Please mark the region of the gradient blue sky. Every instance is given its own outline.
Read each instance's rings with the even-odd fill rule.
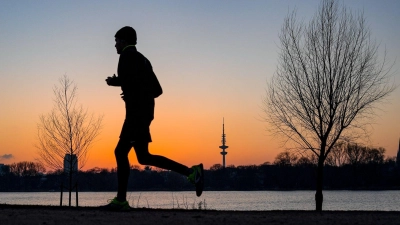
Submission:
[[[118,58],[114,46],[114,34],[120,28],[127,25],[134,27],[138,34],[138,50],[149,58],[164,90],[164,94],[156,102],[156,118],[152,125],[153,145],[154,153],[164,154],[186,164],[193,164],[204,160],[207,167],[222,161],[219,152],[222,117],[224,117],[228,143],[227,165],[260,164],[267,161],[273,161],[278,152],[283,151],[279,142],[265,131],[267,125],[262,120],[262,101],[267,81],[275,71],[279,49],[278,34],[284,18],[292,9],[297,8],[299,19],[307,20],[317,10],[320,0],[229,1],[15,1],[0,0],[0,158],[0,163],[8,163],[26,160],[32,161],[37,157],[34,146],[38,117],[52,109],[52,88],[65,73],[76,82],[79,89],[79,101],[92,112],[104,115],[104,128],[93,148],[87,167],[114,167],[113,149],[118,137],[124,114],[123,102],[119,98],[120,89],[106,86],[104,79],[116,72]],[[342,2],[352,10],[363,10],[374,39],[381,45],[383,51],[386,47],[388,61],[393,64],[394,82],[399,83],[400,29],[400,0],[347,0]],[[396,155],[400,133],[400,88],[390,96],[387,104],[381,105],[373,125],[373,131],[368,145],[386,148],[389,156]],[[136,163],[133,155],[132,164]]]

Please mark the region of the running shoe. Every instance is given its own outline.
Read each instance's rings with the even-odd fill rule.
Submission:
[[[131,210],[131,206],[130,208],[128,201],[119,201],[116,197],[113,199],[107,200],[110,202],[106,205],[102,206],[99,207],[102,209],[110,211],[129,211]]]
[[[203,164],[200,164],[198,165],[193,166],[190,168],[194,171],[188,176],[188,180],[195,185],[196,189],[196,193],[197,197],[200,197],[203,191],[204,185],[204,173]]]

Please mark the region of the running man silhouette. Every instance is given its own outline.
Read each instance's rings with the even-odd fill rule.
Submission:
[[[118,71],[117,69],[118,76],[107,77],[106,82],[109,86],[120,86],[122,90],[121,96],[125,103],[126,115],[124,123],[120,134],[119,141],[115,149],[115,154],[117,165],[118,189],[117,196],[103,207],[108,210],[121,211],[129,210],[130,206],[126,199],[127,187],[130,169],[128,154],[133,146],[139,163],[143,165],[149,165],[176,172],[186,176],[190,182],[194,184],[196,188],[196,195],[201,196],[204,184],[204,173],[202,164],[196,165],[190,168],[165,157],[157,155],[153,155],[149,153],[148,144],[152,141],[149,127],[154,117],[155,98],[162,94],[162,89],[153,71],[151,64],[148,59],[138,52],[135,46],[137,41],[136,31],[131,27],[127,26],[120,29],[115,35],[115,47],[119,55]]]

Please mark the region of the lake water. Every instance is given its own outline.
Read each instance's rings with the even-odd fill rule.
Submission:
[[[203,209],[230,210],[240,210],[238,211],[253,210],[315,210],[314,191],[228,191],[206,191],[200,198],[196,197],[194,192],[128,192],[127,198],[131,206],[136,208],[140,207],[169,209],[176,208],[190,209],[199,208],[200,203]],[[400,211],[400,191],[324,191],[324,197],[323,210],[368,210],[391,211]],[[0,204],[33,205],[59,205],[60,197],[60,193],[54,192],[0,192]],[[112,199],[115,195],[115,192],[79,192],[79,206],[97,206],[106,204],[108,199]],[[63,201],[63,205],[68,205],[68,193],[64,193]],[[72,196],[72,205],[75,205],[75,193]]]

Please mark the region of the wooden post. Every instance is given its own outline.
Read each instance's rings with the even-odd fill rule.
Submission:
[[[63,191],[63,183],[61,183],[60,188],[60,192],[61,190],[60,195],[60,206],[62,206]]]
[[[78,207],[78,185],[77,181],[75,185],[76,195],[76,207]]]

